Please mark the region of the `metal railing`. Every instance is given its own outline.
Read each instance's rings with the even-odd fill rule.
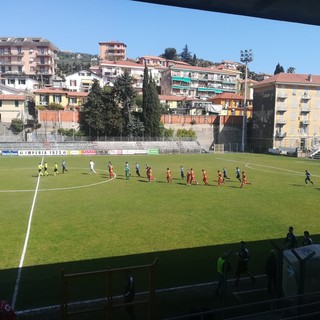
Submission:
[[[234,320],[247,319],[258,319],[263,316],[269,316],[269,318],[274,317],[274,319],[290,320],[293,319],[299,320],[300,319],[320,319],[320,292],[311,293],[302,295],[297,295],[283,298],[266,300],[247,304],[242,304],[237,306],[222,308],[195,313],[182,315],[163,319],[161,320],[176,320],[195,319],[199,320],[210,319],[230,319]]]

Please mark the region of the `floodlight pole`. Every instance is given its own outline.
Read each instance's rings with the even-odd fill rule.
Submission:
[[[245,63],[245,81],[244,92],[243,111],[243,115],[242,132],[241,151],[245,153],[246,135],[247,115],[247,109],[246,111],[247,103],[247,76],[248,70],[247,66],[249,62],[253,61],[253,53],[251,49],[249,50],[241,50],[240,53],[240,60]]]

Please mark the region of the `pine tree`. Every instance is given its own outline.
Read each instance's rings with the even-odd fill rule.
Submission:
[[[112,89],[112,94],[114,95],[114,99],[120,104],[121,108],[121,112],[123,119],[123,134],[132,137],[132,130],[133,126],[131,112],[132,114],[132,107],[135,102],[136,93],[132,86],[132,82],[133,82],[132,78],[127,71],[124,74],[119,76],[116,80]]]
[[[97,136],[101,133],[104,133],[105,129],[104,118],[100,115],[104,114],[104,109],[103,92],[97,80],[94,80],[92,85],[91,92],[89,93],[87,102],[85,103],[81,112],[80,121],[83,130],[91,136]]]
[[[182,52],[180,54],[180,58],[183,62],[190,63],[191,65],[192,61],[192,57],[191,52],[188,50],[188,46],[186,44],[185,47],[184,47]]]
[[[151,102],[149,87],[149,74],[147,66],[145,65],[144,71],[143,88],[143,92],[142,107],[143,111],[142,115],[142,119],[144,126],[145,130],[144,132],[146,136],[151,136],[151,112],[152,114],[151,106]]]
[[[278,63],[274,72],[274,75],[281,73],[285,72],[284,71],[284,68]]]
[[[155,81],[152,78],[151,74],[149,75],[148,69],[145,65],[144,75],[143,88],[143,99],[142,103],[143,113],[142,121],[143,119],[144,129],[145,135],[151,137],[158,137],[160,134],[160,103],[156,85]]]
[[[124,123],[120,108],[118,106],[112,94],[107,92],[104,96],[104,100],[105,112],[104,116],[105,128],[105,134],[109,136],[118,136],[122,134]]]
[[[159,97],[157,90],[156,84],[153,78],[151,77],[150,76],[149,82],[149,86],[151,101],[152,110],[151,119],[151,129],[152,127],[151,135],[154,137],[159,137],[160,135],[160,117],[161,117],[160,113],[161,107]]]

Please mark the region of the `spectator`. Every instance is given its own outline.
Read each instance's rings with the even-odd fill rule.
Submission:
[[[221,297],[225,292],[227,278],[227,274],[229,270],[230,272],[230,264],[227,260],[227,253],[225,252],[218,258],[217,263],[217,269],[219,276],[219,278],[215,294]]]
[[[244,241],[241,241],[240,244],[240,249],[237,253],[238,259],[239,257],[236,273],[236,280],[233,285],[234,286],[238,286],[239,281],[241,276],[241,274],[245,273],[246,274],[251,278],[253,283],[255,283],[256,279],[255,278],[248,270],[248,264],[250,256],[249,254],[249,250],[248,250]]]
[[[294,233],[293,232],[293,228],[291,225],[288,230],[288,232],[284,241],[284,249],[293,249],[297,247],[297,239]]]
[[[313,244],[313,240],[311,239],[308,231],[304,231],[304,235],[302,243],[302,246],[305,246]]]
[[[126,284],[124,294],[124,299],[125,303],[132,303],[134,299],[135,295],[135,281],[134,276],[131,270],[127,270],[126,273]],[[130,315],[130,319],[135,319],[133,312],[133,307],[134,306],[130,305],[126,307],[126,310],[129,315]]]
[[[267,286],[268,292],[269,294],[273,294],[276,292],[277,274],[277,261],[276,252],[273,250],[271,250],[269,255],[266,261],[265,267],[265,271],[268,279]]]
[[[8,301],[4,300],[1,300],[0,303],[0,320],[14,320],[16,319],[16,315]]]

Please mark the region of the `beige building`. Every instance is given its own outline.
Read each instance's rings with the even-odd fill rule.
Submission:
[[[112,86],[115,81],[118,77],[122,75],[126,72],[132,77],[132,85],[134,89],[138,92],[142,92],[143,83],[144,69],[144,65],[140,64],[130,61],[104,61],[100,63],[100,72],[102,76],[103,83],[107,85],[111,85]],[[150,72],[153,71],[149,68]]]
[[[10,123],[13,119],[19,119],[23,121],[27,120],[28,116],[28,114],[26,106],[26,101],[27,99],[25,95],[7,94],[0,94],[0,122],[6,123]]]
[[[319,144],[320,138],[320,76],[316,75],[294,74],[280,73],[269,78],[254,85],[253,112],[252,135],[250,144],[252,149],[255,151],[265,152],[271,149],[287,152],[292,152],[301,150],[304,151],[313,149]]]
[[[237,82],[240,76],[240,71],[234,69],[228,70],[215,67],[207,68],[188,65],[180,65],[176,64],[169,67],[169,68],[162,72],[161,81],[161,94],[166,95],[172,95],[189,96],[204,99],[208,99],[224,92],[231,92],[235,93],[237,90]]]
[[[51,42],[43,38],[33,37],[0,37],[0,73],[2,78],[13,79],[17,77],[24,77],[28,76],[35,79],[44,84],[50,83],[50,77],[56,73],[57,57],[58,48],[54,46]]]
[[[126,48],[127,46],[123,43],[116,41],[111,41],[109,42],[100,42],[99,44],[100,48],[99,49],[100,57],[100,61],[109,61],[126,60],[127,56],[126,55]]]

